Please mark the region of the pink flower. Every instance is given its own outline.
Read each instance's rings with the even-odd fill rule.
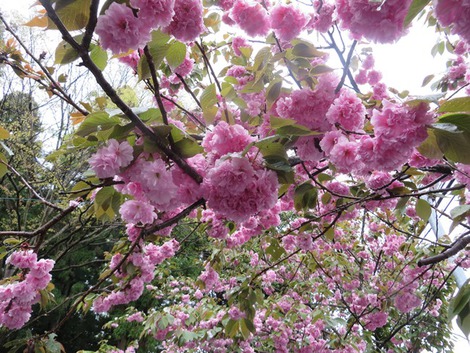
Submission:
[[[228,313],[229,317],[233,320],[239,320],[246,317],[246,314],[237,307],[233,306],[229,309]]]
[[[331,74],[326,74],[319,77],[317,85],[314,90],[306,88],[299,90],[293,91],[290,96],[280,98],[277,103],[276,112],[280,117],[294,119],[300,124],[309,128],[315,131],[323,132],[331,130],[331,123],[325,117],[326,114],[335,97],[335,92],[336,84],[338,80],[336,76]]]
[[[289,41],[293,39],[298,36],[306,24],[308,20],[306,16],[298,9],[292,6],[287,6],[279,4],[271,9],[270,14],[270,20],[271,26],[278,38],[282,41]]]
[[[434,0],[434,10],[437,18],[440,24],[447,27],[451,26],[453,33],[458,35],[470,44],[470,0]]]
[[[312,136],[301,136],[295,144],[297,155],[304,161],[317,161],[321,160],[324,156],[323,152],[319,148],[319,141],[318,137]]]
[[[138,313],[131,314],[127,319],[128,322],[139,322],[139,323],[144,321],[144,317],[143,317],[141,312],[136,312]]]
[[[117,59],[121,62],[129,66],[135,71],[137,71],[138,63],[140,59],[139,53],[136,49],[136,51],[134,51],[130,54],[125,56],[121,56]]]
[[[382,327],[387,323],[388,315],[387,313],[381,312],[375,312],[370,314],[369,314],[365,317],[366,325],[365,327],[369,330],[374,331],[378,328]]]
[[[358,144],[355,142],[345,141],[335,145],[329,153],[330,160],[337,168],[339,172],[347,173],[352,171],[357,168],[357,161],[356,163]]]
[[[203,183],[203,187],[205,191],[209,206],[215,212],[221,216],[238,222],[242,222],[248,220],[253,215],[259,212],[273,207],[277,200],[277,192],[278,186],[277,177],[274,172],[265,170],[255,170],[250,162],[246,158],[233,156],[218,160],[214,168],[210,170]]]
[[[27,251],[16,251],[7,259],[7,263],[22,269],[29,269],[22,281],[16,281],[6,285],[0,285],[0,326],[5,326],[10,329],[19,329],[29,320],[33,305],[39,301],[40,295],[38,291],[46,288],[51,279],[50,272],[54,265],[54,260],[46,259],[37,260],[37,255],[30,250]]]
[[[205,268],[205,272],[204,270],[199,277],[199,279],[205,283],[205,287],[206,291],[213,290],[217,290],[221,285],[219,278],[219,274],[208,264]]]
[[[12,265],[21,269],[25,269],[30,268],[37,262],[37,255],[31,250],[24,250],[22,251],[17,251],[11,254],[7,259],[6,263],[8,263]]]
[[[421,305],[422,301],[420,298],[413,294],[409,292],[408,292],[403,293],[396,296],[394,301],[396,308],[400,311],[404,313],[408,313],[409,312],[415,308]]]
[[[378,43],[390,43],[395,41],[405,34],[405,30],[403,24],[412,0],[392,0],[382,1],[356,0],[336,0],[336,7],[339,20],[340,19],[342,27],[349,29],[356,39],[363,37]]]
[[[339,97],[335,99],[326,114],[326,117],[331,124],[338,124],[348,131],[356,131],[363,128],[366,111],[364,106],[361,101],[354,92],[348,89],[342,89]]]
[[[133,159],[133,149],[127,141],[120,143],[114,139],[108,140],[108,145],[99,149],[89,160],[90,165],[98,178],[107,178],[112,177],[119,173],[120,167],[127,167]]]
[[[323,0],[321,3],[321,7],[320,11],[317,10],[320,6],[320,1],[316,0],[314,5],[317,12],[317,15],[312,15],[312,18],[310,22],[306,27],[311,28],[323,33],[327,32],[331,26],[333,21],[334,5],[326,3],[327,2]]]
[[[123,220],[128,223],[132,223],[135,224],[139,223],[146,224],[151,224],[157,216],[154,211],[154,207],[149,204],[145,202],[132,200],[129,200],[124,202],[121,206],[119,211]]]
[[[348,141],[345,135],[343,135],[341,131],[337,130],[335,130],[326,133],[320,142],[320,146],[323,151],[328,154],[329,154],[332,149],[333,149],[335,145],[342,143],[346,143]]]
[[[249,35],[253,37],[258,36],[263,36],[267,34],[270,28],[270,24],[268,15],[265,9],[258,3],[251,4],[243,0],[237,0],[233,7],[231,11],[231,17],[239,27],[243,30]]]
[[[131,9],[124,4],[119,4],[113,2],[103,15],[99,17],[96,27],[96,32],[100,38],[100,42],[103,48],[110,49],[113,53],[117,54],[129,51],[131,49],[135,50],[144,46],[150,39],[150,29],[146,22],[135,17]]]
[[[202,16],[203,14],[203,9],[201,0],[175,0],[174,10],[175,14],[170,24],[166,29],[169,32],[177,39],[184,42],[194,41],[205,29]]]
[[[242,54],[240,50],[241,47],[247,48],[251,47],[244,38],[240,37],[233,37],[232,42],[232,47],[234,51],[234,52],[237,56],[241,56]]]
[[[139,9],[138,18],[148,23],[148,26],[152,28],[165,27],[169,25],[171,21],[174,14],[174,6],[175,0],[131,0],[130,3],[132,7]]]
[[[254,138],[250,136],[247,130],[240,125],[230,125],[223,121],[220,121],[212,132],[207,133],[202,142],[202,145],[207,153],[211,153],[218,157],[230,153],[243,151],[254,139]]]
[[[374,171],[368,178],[366,181],[366,186],[371,189],[374,190],[378,190],[383,188],[386,186],[390,185],[392,181],[392,177],[387,173],[386,172]]]
[[[178,74],[183,77],[185,77],[189,75],[192,71],[194,66],[194,62],[187,54],[183,62],[178,67],[174,69],[174,72]]]
[[[219,0],[216,2],[219,7],[220,7],[225,11],[226,11],[230,10],[233,5],[235,1],[236,0]]]

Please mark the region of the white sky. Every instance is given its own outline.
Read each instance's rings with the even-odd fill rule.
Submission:
[[[427,28],[421,20],[411,29],[409,35],[402,38],[395,44],[379,45],[373,45],[373,51],[375,62],[375,68],[383,73],[383,82],[389,86],[397,89],[400,91],[409,90],[411,94],[420,95],[431,94],[429,85],[424,88],[421,87],[422,82],[425,77],[431,73],[438,74],[445,71],[445,63],[448,58],[438,55],[434,58],[430,53],[432,48],[436,42],[437,37],[434,33],[432,28]],[[7,19],[11,13],[16,13],[20,16],[27,17],[28,9],[37,2],[34,0],[0,0],[0,10]],[[462,336],[460,330],[456,329],[456,334],[459,338],[456,342],[454,352],[459,353],[468,352],[470,345]]]

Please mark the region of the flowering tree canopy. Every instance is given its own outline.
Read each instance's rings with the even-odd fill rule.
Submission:
[[[45,208],[39,224],[0,230],[4,271],[0,287],[0,331],[5,333],[4,345],[13,351],[57,352],[69,350],[61,330],[75,315],[108,322],[89,338],[87,349],[114,352],[417,352],[427,350],[451,352],[449,321],[456,316],[463,333],[470,334],[470,284],[465,284],[454,299],[452,273],[459,267],[470,268],[470,222],[470,74],[468,55],[470,44],[470,0],[338,0],[334,1],[230,0],[74,0],[39,0],[37,16],[25,25],[61,35],[52,61],[29,50],[5,19],[0,17],[10,37],[0,47],[0,63],[24,80],[34,80],[51,99],[58,97],[70,107],[73,130],[60,148],[46,156],[49,170],[64,165],[75,172],[71,180],[39,188],[10,163],[8,144],[13,138],[5,124],[0,127],[0,176],[14,179]],[[422,97],[388,87],[374,61],[370,43],[396,43],[419,19],[435,29],[439,38],[433,54],[449,52],[447,72],[428,76],[422,85],[431,84],[436,94]],[[72,280],[61,276],[60,262],[80,244],[93,254],[87,279],[78,279],[80,290],[59,295],[58,283]],[[137,107],[128,103],[104,73],[117,68],[131,72],[139,89],[150,97]],[[100,97],[71,95],[66,88],[75,85],[60,70],[71,65],[88,74],[99,87]],[[88,222],[109,228],[103,246],[86,241],[92,230],[74,239],[75,231]],[[436,236],[425,235],[430,220],[437,224],[439,219],[448,219],[452,233]],[[63,305],[67,309],[54,321],[38,329],[40,322]],[[88,162],[85,169],[66,162],[75,155]],[[449,209],[440,208],[443,199],[455,199]],[[72,223],[78,226],[60,229],[59,224]],[[33,310],[39,301],[43,311]]]

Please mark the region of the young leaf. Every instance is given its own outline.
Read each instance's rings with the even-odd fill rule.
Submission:
[[[422,199],[418,199],[416,203],[416,207],[415,208],[418,216],[425,222],[427,222],[432,212],[432,209],[430,205],[426,200]]]
[[[438,112],[470,112],[470,97],[466,96],[468,97],[460,97],[449,100],[442,104],[439,109]]]
[[[200,98],[200,102],[203,110],[204,110],[216,104],[217,102],[217,98],[215,84],[210,84],[212,85],[207,86],[202,93]]]
[[[425,7],[430,1],[431,0],[413,0],[413,1],[410,6],[408,12],[406,16],[403,24],[405,28],[409,26],[413,20]]]
[[[95,45],[91,45],[92,48],[90,52],[90,57],[94,63],[99,69],[103,71],[106,67],[108,62],[108,56],[106,51],[101,48],[102,47]]]
[[[166,53],[166,59],[171,68],[177,68],[184,61],[186,54],[186,45],[178,41],[173,41],[170,45]]]

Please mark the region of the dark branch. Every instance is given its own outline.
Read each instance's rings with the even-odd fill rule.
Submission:
[[[418,266],[425,266],[435,264],[442,261],[446,260],[455,255],[460,251],[464,249],[470,242],[470,236],[466,235],[468,236],[464,236],[457,240],[446,249],[438,255],[432,256],[418,261]]]

